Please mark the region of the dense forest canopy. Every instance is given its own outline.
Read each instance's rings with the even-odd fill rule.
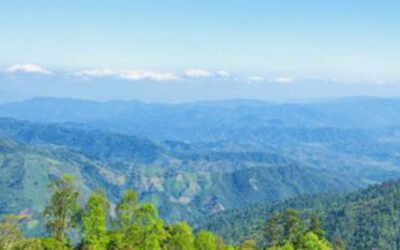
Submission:
[[[78,201],[80,197],[74,177],[66,175],[52,182],[53,193],[49,203],[42,213],[47,233],[44,237],[25,238],[19,228],[18,224],[28,220],[30,216],[18,215],[3,216],[0,222],[0,249],[5,250],[31,249],[36,250],[68,249],[97,250],[109,249],[118,250],[140,249],[147,250],[167,249],[180,250],[230,250],[236,249],[245,250],[258,249],[258,239],[250,239],[236,246],[225,244],[223,238],[217,236],[209,231],[201,230],[195,233],[187,223],[179,222],[172,224],[166,224],[159,216],[156,208],[151,203],[140,203],[137,195],[134,191],[128,190],[124,192],[123,196],[116,206],[112,208],[104,192],[100,191],[93,192],[87,200],[85,205],[81,208]],[[325,239],[325,235],[318,217],[312,216],[304,220],[298,211],[289,209],[281,213],[274,214],[266,223],[265,236],[267,249],[276,250],[281,249],[318,250],[327,250],[332,249],[330,243]],[[76,243],[69,236],[76,234]]]

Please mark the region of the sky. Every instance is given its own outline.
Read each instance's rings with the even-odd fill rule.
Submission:
[[[384,88],[392,90],[394,84],[400,84],[400,1],[390,0],[204,0],[148,0],[144,1],[76,0],[61,1],[47,0],[14,0],[0,2],[0,92],[0,98],[13,100],[16,92],[26,93],[35,90],[36,95],[55,95],[68,87],[68,81],[78,85],[77,76],[99,82],[115,80],[118,87],[121,80],[136,82],[131,91],[137,87],[137,81],[159,83],[151,91],[157,90],[161,82],[197,82],[200,77],[204,94],[209,87],[206,83],[226,85],[226,81],[243,83],[243,92],[256,91],[249,82],[285,84],[313,80],[309,97],[329,96],[328,92],[322,89],[314,92],[314,81],[347,83],[372,85],[386,85],[391,87],[380,87],[383,94]],[[46,87],[52,81],[38,78],[38,74],[64,83],[51,92],[54,86]],[[34,87],[23,85],[21,81],[38,83],[44,91],[38,92]],[[77,86],[72,96],[86,96],[87,86],[81,90]],[[25,75],[17,80],[9,74],[35,74],[30,78]],[[125,91],[108,98],[122,98],[129,88],[121,87]],[[236,95],[221,95],[221,98],[242,97],[239,90]],[[365,90],[351,92],[351,94],[364,94]],[[259,97],[250,93],[246,98]],[[276,95],[284,97],[286,93],[280,92]],[[5,87],[15,81],[20,83]],[[208,98],[205,94],[197,98]],[[137,94],[130,98],[141,98]],[[107,93],[107,85],[102,90]],[[183,88],[181,83],[176,89]],[[344,96],[347,87],[342,90]],[[26,94],[19,97],[30,97]]]

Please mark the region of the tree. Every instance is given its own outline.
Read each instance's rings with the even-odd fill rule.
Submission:
[[[169,227],[170,237],[168,247],[169,250],[194,250],[194,238],[192,234],[192,228],[184,222],[179,222]]]
[[[298,248],[300,250],[331,250],[331,248],[328,242],[324,239],[320,239],[316,234],[312,232],[308,232],[303,236],[301,240],[300,245]]]
[[[254,240],[248,240],[244,242],[239,246],[238,250],[252,250],[256,249],[256,241]]]
[[[20,230],[18,223],[25,220],[31,217],[28,215],[7,215],[2,218],[0,222],[0,249],[3,250],[51,250],[55,249],[62,250],[68,250],[69,248],[63,243],[53,238],[43,238],[45,239],[37,238],[24,238]]]
[[[167,233],[164,227],[163,220],[159,219],[158,212],[154,205],[148,203],[144,203],[138,211],[138,222],[134,228],[133,234],[137,234],[139,236],[138,247],[140,249],[146,250],[148,249],[157,250],[161,249],[161,244],[165,241],[167,237]]]
[[[53,238],[42,238],[41,240],[40,238],[41,246],[40,250],[55,250],[53,249],[62,250],[68,250],[72,248],[66,246],[62,243],[58,241]]]
[[[273,212],[267,222],[267,224],[265,230],[265,238],[267,239],[270,246],[276,246],[280,243],[282,236],[282,232],[280,224],[280,214],[276,212]]]
[[[13,216],[9,215],[2,218],[0,224],[0,249],[3,250],[12,250],[17,248],[23,241],[24,240],[18,224],[17,225],[15,221],[19,218],[17,216]]]
[[[114,222],[116,229],[121,232],[125,234],[127,233],[130,227],[134,224],[136,219],[139,202],[138,195],[132,190],[128,190],[126,191],[125,191],[121,200],[117,205],[116,210],[116,219]]]
[[[93,192],[89,198],[85,208],[82,215],[82,228],[83,232],[82,239],[82,249],[101,250],[106,249],[107,245],[109,241],[107,231],[107,218],[109,205],[106,196],[103,192]]]
[[[310,223],[308,231],[311,232],[312,232],[318,236],[321,239],[325,237],[325,232],[322,228],[322,224],[320,220],[318,215],[314,212],[310,214]]]
[[[235,247],[231,245],[225,245],[224,250],[235,250]]]
[[[211,232],[203,230],[196,235],[194,243],[195,245],[195,249],[198,250],[215,250],[216,248],[215,239],[214,235]]]
[[[66,242],[65,237],[65,232],[67,229],[75,226],[74,217],[80,209],[78,201],[79,193],[77,190],[75,183],[75,178],[69,175],[65,175],[60,178],[52,183],[51,186],[54,190],[53,194],[47,207],[44,209],[43,214],[46,220],[46,228],[50,235],[52,236],[57,240],[64,243]]]
[[[44,248],[40,239],[36,239],[34,238],[32,239],[27,239],[21,242],[18,247],[17,247],[12,250],[46,250],[50,248]],[[63,244],[58,241],[55,241],[59,244],[60,248],[51,248],[53,249],[62,250],[67,249]]]
[[[283,222],[284,236],[287,241],[291,243],[296,247],[300,238],[303,233],[303,226],[302,221],[300,217],[300,213],[298,211],[291,209],[287,209],[289,210],[284,211],[282,216],[283,220]]]
[[[344,240],[336,239],[333,243],[332,249],[335,250],[344,250],[345,248],[345,243],[342,241]]]
[[[268,250],[295,250],[295,249],[292,243],[286,242],[288,243],[283,244],[285,245],[279,246],[275,246],[265,249]]]
[[[121,201],[117,204],[115,213],[115,218],[112,222],[113,226],[113,230],[109,233],[110,237],[110,243],[109,248],[114,249],[122,249],[127,250],[132,249],[135,244],[136,239],[135,235],[131,235],[136,231],[132,228],[137,224],[138,216],[138,210],[139,202],[138,195],[132,190],[128,190],[124,192]]]

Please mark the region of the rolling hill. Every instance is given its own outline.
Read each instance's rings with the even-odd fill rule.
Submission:
[[[387,182],[343,195],[324,194],[318,195],[311,195],[294,198],[274,205],[260,204],[237,210],[226,211],[222,213],[211,216],[206,219],[199,219],[198,228],[208,229],[233,242],[239,242],[249,238],[258,238],[262,243],[263,237],[262,237],[266,222],[272,212],[281,211],[289,208],[300,210],[305,214],[316,210],[321,217],[323,226],[326,231],[328,238],[332,240],[339,239],[344,241],[347,249],[399,249],[400,238],[398,233],[400,229],[400,180]]]

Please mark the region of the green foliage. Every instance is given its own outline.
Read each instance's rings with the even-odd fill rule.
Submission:
[[[308,232],[302,237],[300,243],[299,241],[299,245],[298,249],[301,250],[329,250],[331,249],[330,245],[325,239],[321,238],[319,238],[316,234],[312,232]]]
[[[204,231],[202,231],[198,232],[196,236],[194,241],[195,249],[198,250],[215,250],[216,248],[216,241],[215,237],[211,232],[202,230]]]
[[[238,247],[238,250],[252,250],[256,249],[257,242],[254,240],[247,240]]]
[[[43,250],[55,250],[53,249],[62,250],[68,250],[72,249],[59,241],[53,238],[42,238],[41,240],[40,238],[42,249]]]
[[[127,190],[116,207],[114,217],[110,216],[108,200],[104,192],[93,192],[89,197],[82,211],[78,211],[77,200],[79,193],[75,190],[73,177],[64,176],[54,182],[55,190],[50,203],[43,214],[47,217],[47,227],[50,238],[23,238],[17,222],[30,218],[26,216],[8,216],[3,218],[0,224],[0,250],[18,250],[22,249],[35,250],[70,250],[69,240],[64,233],[74,224],[73,216],[79,215],[80,219],[77,225],[81,226],[82,232],[79,243],[74,249],[81,250],[159,250],[163,249],[174,250],[235,250],[233,246],[225,245],[224,240],[209,231],[201,230],[194,236],[191,227],[184,222],[177,223],[166,226],[158,214],[157,210],[153,204],[147,203],[140,204],[137,194],[133,191]],[[271,249],[329,250],[329,243],[323,238],[319,237],[317,233],[321,231],[319,220],[315,217],[310,217],[308,228],[297,210],[289,209],[281,213],[274,213],[267,222],[266,235]],[[244,242],[237,247],[238,250],[252,250],[257,249],[257,239],[251,239]]]
[[[82,233],[78,243],[75,247],[76,250],[236,250],[256,250],[259,242],[255,239],[250,239],[245,241],[237,247],[226,245],[221,237],[215,236],[211,231],[201,230],[195,236],[190,226],[184,222],[180,222],[173,224],[165,225],[154,205],[149,203],[140,203],[137,195],[134,191],[128,190],[124,193],[121,199],[116,206],[114,216],[110,215],[108,198],[104,192],[93,192],[89,197],[83,210],[79,211],[75,203],[79,194],[74,188],[74,179],[69,176],[64,176],[54,182],[55,191],[50,204],[46,207],[44,215],[48,216],[48,222],[49,238],[24,238],[17,223],[30,218],[26,216],[6,216],[0,222],[0,250],[54,250],[69,250],[73,248],[69,245],[70,240],[65,236],[65,231],[71,227],[73,215],[78,214],[81,219],[76,221],[81,228]],[[267,238],[272,242],[269,249],[321,250],[329,250],[329,244],[324,238],[320,238],[314,231],[319,232],[320,224],[318,218],[311,218],[308,228],[297,210],[287,210],[281,213],[275,213],[268,221],[265,233]],[[61,194],[65,195],[65,200],[62,199]]]
[[[12,250],[45,250],[40,239],[25,239],[16,247]],[[62,250],[66,248],[51,248],[54,249],[58,249]],[[57,247],[56,245],[55,247]]]
[[[329,242],[324,237],[320,222],[318,216],[314,213],[310,214],[310,218],[302,219],[300,212],[292,209],[287,209],[281,213],[273,212],[266,224],[266,232],[265,236],[267,240],[270,250],[281,249],[310,250],[330,250],[331,248]]]
[[[295,249],[292,243],[286,243],[282,246],[273,246],[266,249],[268,250],[295,250]]]
[[[18,247],[22,244],[24,240],[22,236],[22,234],[18,226],[12,219],[8,218],[2,218],[0,224],[0,249],[3,250],[12,250]]]
[[[192,234],[192,228],[184,222],[179,222],[175,224],[170,226],[169,229],[170,238],[168,244],[168,249],[171,250],[193,250],[195,249],[194,244],[194,238]]]
[[[345,248],[345,244],[342,240],[338,240],[338,239],[334,241],[332,245],[332,249],[335,250],[344,250]]]
[[[304,229],[304,226],[300,217],[300,212],[292,209],[285,210],[282,215],[283,231],[284,240],[293,243],[295,247],[299,244],[299,241]]]
[[[116,218],[114,221],[115,226],[117,230],[125,234],[127,234],[129,229],[135,222],[137,214],[137,210],[139,205],[139,200],[138,196],[135,191],[130,190],[126,190],[128,191],[125,191],[121,200],[118,204],[116,208]]]
[[[104,193],[100,192],[95,192],[90,196],[82,215],[82,236],[83,240],[82,249],[95,250],[105,250],[109,241],[107,233],[107,227],[108,209],[109,205]]]
[[[312,232],[318,236],[320,238],[324,238],[326,233],[325,232],[323,229],[322,222],[321,224],[320,218],[314,211],[310,216],[310,223],[308,231],[311,232]]]
[[[332,242],[332,248],[336,250],[349,249],[400,249],[400,237],[398,233],[400,226],[400,209],[400,181],[391,181],[344,195],[336,195],[328,194],[298,197],[272,206],[261,204],[255,205],[246,209],[229,211],[201,221],[208,222],[197,227],[208,229],[221,236],[228,242],[239,243],[249,238],[259,237],[263,234],[273,246],[283,227],[276,227],[278,220],[273,212],[282,211],[291,208],[302,211],[302,217],[307,218],[306,232],[312,232],[320,238],[326,237]],[[268,223],[276,226],[265,226],[265,218],[269,218]],[[318,216],[312,211],[318,211]]]
[[[156,208],[151,204],[146,203],[141,206],[138,212],[138,228],[136,228],[136,232],[139,236],[139,240],[137,244],[138,249],[144,249],[142,250],[151,249],[157,250],[161,249],[162,243],[167,239],[167,233],[164,228],[163,220],[158,217],[158,213]]]
[[[265,237],[268,241],[271,246],[276,246],[281,242],[282,234],[283,234],[282,229],[280,225],[280,217],[279,213],[275,212],[273,213],[272,213],[269,219],[268,219],[265,231]]]
[[[113,227],[111,232],[109,233],[110,239],[109,247],[113,249],[124,249],[128,250],[134,248],[132,247],[136,245],[137,237],[133,237],[132,232],[137,231],[137,219],[139,206],[139,202],[137,194],[131,190],[125,191],[121,200],[117,205],[115,213],[116,213],[115,218],[113,218],[112,223]]]
[[[65,231],[75,225],[74,217],[75,217],[80,208],[78,202],[79,193],[75,184],[75,178],[69,175],[65,175],[60,178],[54,181],[51,185],[54,190],[54,192],[49,202],[49,205],[44,209],[43,214],[46,220],[46,227],[48,232],[57,240],[65,244]]]

